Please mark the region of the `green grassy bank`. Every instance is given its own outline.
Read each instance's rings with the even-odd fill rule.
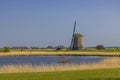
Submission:
[[[0,74],[0,80],[120,80],[120,69],[100,69],[98,70],[85,70],[73,71],[69,71],[53,72],[47,72],[31,73],[18,73],[4,74]]]
[[[105,56],[116,57],[114,56],[119,57],[120,57],[120,49],[114,48],[116,49],[107,49],[101,50],[93,49],[89,49],[75,50],[35,50],[37,49],[28,50],[30,49],[26,50],[21,50],[23,51],[19,50],[10,50],[10,52],[5,52],[0,50],[0,56],[57,56],[61,55],[68,56]]]
[[[42,50],[36,49],[32,49],[28,50],[30,49],[26,50],[22,50],[23,51],[35,52],[34,51],[42,52],[40,51],[45,52],[120,52],[120,48],[108,49],[110,48],[101,50],[93,49],[85,49],[77,50],[73,50],[65,49],[61,50],[47,49],[42,49],[44,50],[40,49]],[[20,52],[21,50],[10,50],[14,52],[16,51]]]

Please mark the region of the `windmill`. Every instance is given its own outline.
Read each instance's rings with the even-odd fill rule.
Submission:
[[[72,50],[78,50],[83,48],[82,42],[82,38],[84,36],[81,34],[75,33],[76,26],[76,22],[75,20],[74,25],[72,37],[70,48]]]

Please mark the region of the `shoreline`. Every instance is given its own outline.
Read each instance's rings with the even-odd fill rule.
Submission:
[[[20,52],[21,51],[17,52],[0,52],[0,57],[7,56],[99,56],[112,57],[120,57],[120,52],[45,52],[39,51],[41,52],[36,51],[30,52],[24,52],[26,51]]]

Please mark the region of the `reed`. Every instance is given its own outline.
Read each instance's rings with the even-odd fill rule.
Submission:
[[[103,69],[116,68],[120,68],[120,58],[109,58],[105,59],[102,61],[98,63],[86,64],[64,64],[50,65],[37,65],[35,66],[34,64],[34,66],[30,64],[20,65],[5,65],[0,67],[0,73],[17,73],[32,72],[48,72],[59,71],[63,71],[78,70],[88,70],[99,69]]]
[[[57,56],[55,55],[72,55],[75,56],[73,55],[78,56],[119,56],[120,58],[120,52],[73,52],[75,51],[71,52],[59,52],[61,51],[57,52],[49,52],[35,51],[31,52],[27,51],[19,52],[21,51],[18,51],[14,52],[10,52],[4,53],[6,52],[0,52],[0,56],[37,56],[35,55],[44,56],[48,56],[49,54],[49,56],[53,55]]]

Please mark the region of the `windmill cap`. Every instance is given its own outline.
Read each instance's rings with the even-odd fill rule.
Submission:
[[[74,37],[79,38],[79,37],[83,37],[83,35],[81,34],[76,33],[78,34],[74,34]]]

